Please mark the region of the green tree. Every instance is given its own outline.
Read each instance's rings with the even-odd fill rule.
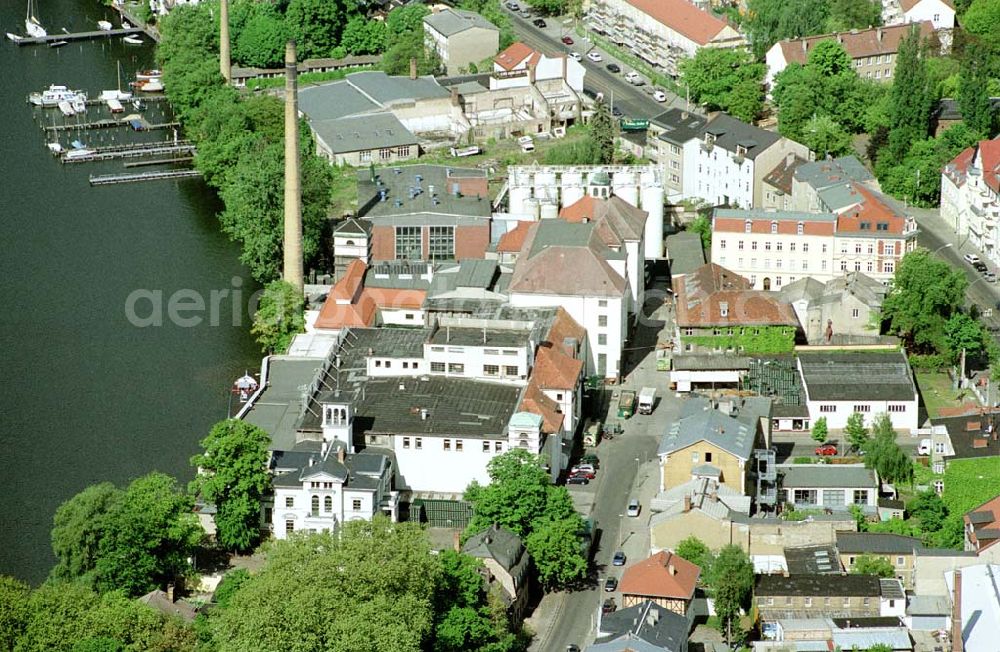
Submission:
[[[944,332],[947,350],[951,357],[953,362],[957,362],[964,351],[967,356],[978,356],[985,352],[991,338],[989,333],[980,322],[965,312],[954,312],[944,325]]]
[[[709,216],[704,214],[700,214],[686,226],[685,230],[691,232],[697,233],[701,238],[703,251],[711,251],[712,226],[712,222]]]
[[[9,576],[0,576],[0,650],[13,650],[17,641],[22,634],[28,622],[31,612],[29,604],[31,592],[30,587],[26,584]]]
[[[344,0],[290,0],[285,14],[287,22],[297,37],[297,54],[300,60],[310,58],[327,57],[340,41],[341,34],[348,20],[348,6]]]
[[[924,50],[918,26],[914,25],[907,36],[902,39],[899,45],[892,89],[892,127],[889,134],[889,151],[894,161],[902,161],[914,142],[920,141],[927,136],[930,124],[931,105],[935,99],[931,95],[928,81]]]
[[[967,45],[963,56],[959,81],[958,100],[964,123],[972,130],[984,138],[990,138],[994,131],[996,118],[989,95],[985,90],[989,84],[991,59],[989,49],[977,41]]]
[[[565,14],[567,9],[568,0],[535,0],[531,6],[533,10],[543,15],[550,16],[557,16]]]
[[[752,121],[763,107],[763,81],[766,71],[766,65],[755,61],[749,51],[741,49],[703,48],[694,57],[683,60],[680,65],[681,83],[687,87],[695,101],[705,105],[708,110],[720,110],[729,112],[741,120]]]
[[[387,29],[390,36],[401,36],[414,33],[423,34],[423,18],[430,14],[430,10],[426,5],[420,4],[410,4],[392,10],[389,14],[386,20]]]
[[[704,542],[694,535],[691,535],[680,542],[675,551],[678,556],[695,564],[701,568],[702,572],[701,577],[703,581],[707,581],[710,576],[710,569],[714,556],[711,550]]]
[[[881,12],[882,8],[881,3],[870,0],[830,0],[830,14],[827,21],[826,32],[841,32],[856,28],[862,29],[882,24]]]
[[[940,496],[932,488],[917,494],[907,505],[907,511],[919,520],[922,531],[929,533],[936,532],[942,527],[948,515],[948,510]]]
[[[820,444],[825,444],[828,438],[828,429],[826,417],[821,417],[814,422],[811,433],[811,436],[813,440]]]
[[[594,142],[598,155],[598,164],[609,164],[614,162],[615,148],[615,143],[617,135],[617,124],[607,104],[603,101],[598,101],[589,125],[591,138]]]
[[[748,0],[744,26],[749,36],[754,54],[757,60],[763,60],[766,53],[774,43],[784,39],[823,33],[829,11],[828,0],[804,0],[794,3],[790,3],[783,0]]]
[[[895,569],[889,560],[883,557],[865,554],[858,556],[851,570],[852,574],[876,576],[882,578],[891,578],[895,577]]]
[[[93,575],[100,555],[100,543],[106,528],[108,516],[121,499],[123,493],[108,482],[88,487],[64,503],[56,510],[53,529],[51,533],[52,547],[58,561],[52,572],[52,577],[63,580],[82,579],[87,586],[93,585]]]
[[[961,18],[961,25],[967,33],[976,36],[984,44],[989,44],[995,53],[1000,46],[1000,0],[973,0],[965,13]]]
[[[238,589],[227,607],[219,609],[212,621],[218,652],[285,649],[304,650],[364,650],[370,652],[419,652],[433,630],[433,594],[441,571],[440,561],[431,553],[428,539],[418,524],[392,522],[380,515],[371,521],[346,521],[336,534],[325,533],[297,536],[268,545],[264,566]]]
[[[204,452],[192,457],[191,464],[199,471],[188,489],[195,495],[199,495],[217,507],[216,522],[219,541],[225,548],[242,552],[251,549],[260,538],[260,504],[263,496],[270,486],[270,478],[267,468],[269,437],[267,432],[250,423],[235,418],[216,423],[201,444]]]
[[[869,523],[864,531],[876,533],[886,533],[914,537],[920,537],[922,534],[922,530],[914,521],[897,518],[892,518],[885,521],[877,521]]]
[[[388,41],[394,44],[382,55],[381,66],[386,73],[393,75],[408,75],[410,70],[410,60],[416,60],[418,74],[423,75],[435,74],[443,67],[440,57],[436,52],[425,47],[422,32],[405,33],[394,37],[390,26]]]
[[[267,286],[261,298],[259,307],[255,315],[251,333],[255,336],[265,352],[272,353],[282,353],[286,351],[293,337],[305,330],[304,313],[304,297],[289,283],[283,280],[275,280]]]
[[[733,625],[737,624],[742,609],[748,609],[754,582],[754,571],[752,562],[747,554],[737,545],[730,544],[721,548],[711,566],[711,577],[708,583],[709,592],[713,599],[716,613],[719,618],[721,630],[730,638],[728,633]]]
[[[501,607],[501,618],[495,618],[484,584],[481,572],[482,562],[470,556],[452,551],[444,551],[439,555],[442,571],[435,593],[434,599],[436,616],[434,629],[435,637],[433,648],[436,652],[463,652],[467,650],[480,650],[494,652],[505,652],[514,648],[515,638],[509,631],[505,607]]]
[[[844,429],[844,433],[851,448],[855,450],[862,450],[868,440],[868,430],[864,425],[864,418],[862,414],[855,412],[849,416]]]
[[[885,482],[893,483],[912,480],[913,474],[913,467],[911,458],[901,449],[897,442],[897,434],[888,415],[884,413],[876,416],[872,421],[871,438],[864,446],[866,467],[874,469]]]
[[[882,315],[887,324],[890,333],[898,335],[910,349],[923,353],[946,351],[944,325],[963,301],[968,282],[964,274],[932,255],[925,249],[917,249],[904,255],[895,273],[894,282],[883,304]]]
[[[340,44],[351,54],[360,55],[381,53],[385,48],[387,36],[387,29],[385,21],[370,20],[362,16],[355,16],[347,24]]]
[[[815,115],[805,123],[803,130],[803,143],[811,150],[817,153],[817,156],[839,156],[849,153],[852,148],[851,137],[834,119],[827,115]]]
[[[474,516],[466,531],[470,535],[483,530],[493,524],[505,527],[522,538],[538,569],[542,582],[548,586],[556,586],[568,583],[583,576],[586,571],[587,563],[581,551],[578,536],[583,528],[582,519],[575,511],[566,488],[552,485],[540,458],[518,448],[491,459],[487,467],[491,482],[486,487],[473,482],[465,492],[465,499],[474,506]]]
[[[233,41],[233,59],[246,66],[268,68],[276,67],[282,64],[286,45],[292,34],[281,15],[272,6],[265,3],[251,5],[259,8],[246,24],[236,35]]]

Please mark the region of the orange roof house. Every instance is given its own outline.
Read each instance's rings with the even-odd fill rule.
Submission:
[[[426,290],[385,288],[381,287],[364,287],[364,280],[367,267],[363,261],[357,259],[349,263],[342,278],[332,288],[323,305],[314,326],[318,330],[337,330],[356,327],[369,327],[376,324],[379,310],[397,309],[420,310],[426,296]]]
[[[693,599],[701,568],[669,551],[662,551],[626,569],[619,585],[622,596],[622,607],[631,607],[650,599],[660,606],[680,614],[684,615],[690,602]]]
[[[511,71],[519,68],[535,66],[541,58],[541,53],[522,42],[519,41],[512,44],[494,57],[494,62],[504,70]]]
[[[1000,495],[966,513],[963,517],[965,533],[966,549],[974,550],[978,553],[1000,541]]]

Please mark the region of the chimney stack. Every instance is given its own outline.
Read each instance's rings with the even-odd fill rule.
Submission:
[[[175,583],[168,583],[166,589],[166,594],[167,600],[171,603],[175,602]]]
[[[459,95],[458,88],[453,86],[451,89],[451,104],[456,107],[459,106]]]
[[[684,497],[684,510],[683,508],[684,513],[690,512],[692,503],[691,496],[686,494]]]
[[[294,39],[286,43],[285,66],[285,159],[283,273],[283,279],[294,287],[300,294],[304,292],[304,281],[302,243],[301,189],[300,183],[299,130],[297,103],[297,69],[296,46]]]
[[[411,58],[409,61],[409,75],[411,80],[415,80],[417,77],[417,62],[416,58]]]
[[[671,564],[668,564],[668,571],[671,576],[677,575],[676,574],[676,568],[673,563],[669,563]]]
[[[231,64],[229,23],[228,0],[220,0],[220,72],[227,84],[231,82]]]
[[[337,458],[339,463],[344,464],[346,457],[346,448],[340,447],[337,452]]]
[[[954,572],[953,583],[954,583],[953,592],[953,600],[951,630],[951,652],[964,652],[961,606],[962,600],[962,571],[957,568]]]
[[[457,531],[453,533],[453,548],[455,552],[461,552],[461,532]]]
[[[879,42],[883,41],[884,32],[882,28],[881,27],[877,29],[877,38]]]

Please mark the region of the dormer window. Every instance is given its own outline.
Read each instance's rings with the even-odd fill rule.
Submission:
[[[745,223],[745,232],[747,233],[751,233],[752,229],[752,221],[750,220],[746,220]]]
[[[797,224],[797,234],[801,236],[804,232],[804,222],[800,221]]]
[[[869,222],[861,222],[860,225],[860,230],[870,230],[870,226],[871,226]]]
[[[714,145],[715,139],[715,135],[710,133],[705,133],[704,141],[706,145],[710,146]]]
[[[742,157],[746,155],[748,150],[746,146],[737,144],[736,149],[736,155],[740,157]]]
[[[778,231],[778,222],[776,221],[772,221],[771,224],[771,233],[775,235]]]
[[[720,317],[728,317],[728,302],[720,302],[719,306],[720,310]]]
[[[888,223],[880,222],[878,223],[877,224],[877,230],[880,231],[888,231]]]

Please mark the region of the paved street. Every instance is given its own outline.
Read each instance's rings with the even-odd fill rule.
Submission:
[[[603,591],[603,582],[610,574],[620,579],[624,568],[612,566],[611,559],[616,550],[623,550],[627,556],[626,566],[645,558],[649,554],[648,511],[649,500],[659,490],[655,456],[660,436],[679,412],[681,401],[666,390],[666,374],[655,371],[655,354],[652,348],[664,324],[665,308],[661,308],[641,326],[629,346],[635,350],[639,365],[628,372],[627,382],[620,386],[610,387],[612,421],[619,391],[623,389],[639,390],[643,386],[657,387],[658,402],[652,415],[636,415],[624,422],[625,433],[595,447],[601,462],[597,480],[586,486],[570,486],[571,491],[580,503],[594,505],[589,515],[596,520],[600,536],[587,588],[545,597],[558,603],[554,621],[546,631],[539,631],[531,649],[539,651],[562,650],[572,642],[582,647],[594,640],[600,606],[607,597],[614,597],[621,606],[620,594]],[[625,516],[626,503],[633,497],[639,499],[642,509],[638,519]]]
[[[547,28],[541,29],[533,25],[534,16],[526,19],[506,9],[518,38],[531,47],[550,54],[569,52],[577,52],[584,56],[581,63],[586,68],[585,87],[604,94],[606,100],[622,111],[626,117],[645,119],[655,116],[672,106],[684,107],[684,100],[664,88],[668,101],[659,104],[640,87],[632,86],[622,76],[632,68],[591,43],[586,37],[579,36],[575,30],[575,21],[569,18],[545,17]],[[595,49],[603,56],[603,61],[596,63],[589,60],[585,56],[591,49]],[[622,72],[617,74],[609,72],[605,66],[612,62],[620,65]],[[566,34],[574,40],[574,45],[565,45],[560,40]]]

